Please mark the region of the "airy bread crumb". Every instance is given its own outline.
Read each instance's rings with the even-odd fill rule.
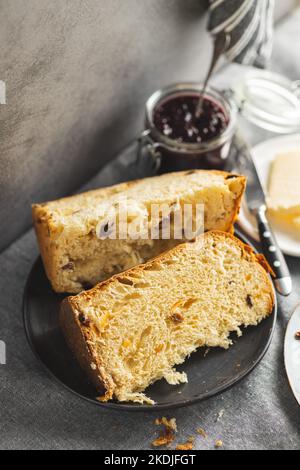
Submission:
[[[255,254],[250,248],[228,233],[211,231],[205,234],[193,242],[182,244],[147,263],[115,276],[90,290],[63,300],[60,320],[65,337],[80,363],[87,372],[98,390],[106,392],[100,399],[105,401],[114,398],[120,401],[154,404],[153,400],[143,392],[154,381],[164,378],[168,383],[173,384],[187,381],[186,374],[175,371],[174,366],[183,363],[192,352],[203,346],[228,348],[232,343],[229,337],[232,331],[241,335],[241,326],[256,325],[271,314],[274,303],[273,288],[261,256]],[[176,323],[169,317],[175,306],[181,310],[184,320]],[[246,301],[247,295],[251,295],[252,306]],[[96,370],[91,370],[90,363],[98,365]]]

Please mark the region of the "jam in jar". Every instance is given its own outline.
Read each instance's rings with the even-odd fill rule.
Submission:
[[[141,145],[145,144],[156,164],[159,173],[174,171],[200,168],[207,169],[226,169],[226,164],[235,130],[236,118],[237,111],[235,105],[218,91],[208,87],[203,98],[202,113],[196,118],[196,110],[201,94],[202,84],[177,84],[155,92],[146,103],[146,128],[141,139]]]

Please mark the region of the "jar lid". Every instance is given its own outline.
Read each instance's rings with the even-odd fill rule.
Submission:
[[[233,90],[233,95],[242,115],[247,119],[260,127],[273,132],[280,133],[290,133],[300,131],[300,81],[293,82],[287,78],[269,71],[259,70],[253,70],[247,74],[234,85]]]

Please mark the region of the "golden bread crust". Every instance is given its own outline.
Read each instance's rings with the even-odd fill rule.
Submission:
[[[132,266],[142,262],[175,245],[174,241],[167,246],[163,241],[155,241],[152,246],[148,243],[132,245],[124,241],[117,246],[108,240],[102,241],[96,240],[95,229],[95,222],[90,222],[93,207],[119,194],[123,194],[143,182],[150,187],[154,179],[148,178],[144,180],[137,180],[106,188],[95,190],[43,204],[33,204],[32,209],[32,216],[39,246],[46,272],[54,290],[60,293],[77,293],[85,289],[87,285],[92,286],[115,273],[128,268],[127,263]],[[246,183],[246,177],[215,170],[196,170],[192,172],[181,172],[163,175],[158,177],[163,191],[165,178],[173,179],[185,177],[190,178],[209,178],[213,176],[221,176],[227,196],[232,198],[226,219],[224,214],[215,214],[219,225],[206,228],[204,230],[217,229],[233,232],[233,225],[238,215],[239,210]],[[100,242],[108,254],[101,259]],[[96,249],[95,253],[86,253],[92,246]],[[126,257],[124,253],[127,248],[133,252]],[[230,203],[223,200],[223,210]],[[209,209],[210,217],[214,209]],[[85,216],[80,220],[80,212]],[[218,196],[221,205],[222,197]],[[213,199],[214,193],[209,198]],[[173,197],[179,197],[175,193]],[[78,245],[75,250],[75,242]],[[87,211],[87,207],[92,209]],[[77,254],[81,250],[80,256]]]

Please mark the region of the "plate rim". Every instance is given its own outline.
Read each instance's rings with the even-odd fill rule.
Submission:
[[[152,405],[144,404],[130,404],[119,402],[100,402],[95,399],[87,397],[79,393],[59,379],[55,374],[45,363],[40,356],[32,340],[29,327],[28,302],[28,294],[30,282],[36,265],[42,260],[40,254],[31,267],[24,289],[22,301],[22,316],[24,329],[26,338],[32,352],[39,363],[50,378],[54,379],[54,382],[58,384],[75,396],[93,405],[109,410],[148,412],[160,411],[180,408],[192,405],[216,396],[225,391],[230,389],[249,375],[263,359],[267,352],[272,342],[277,321],[278,311],[278,304],[276,292],[271,278],[274,297],[274,305],[272,313],[273,320],[268,337],[267,342],[256,360],[252,363],[242,372],[232,379],[209,392],[197,397],[180,401],[175,403],[156,404]],[[247,236],[235,227],[234,235],[253,248],[257,253],[257,250]]]
[[[244,196],[243,198],[241,208],[243,212],[239,215],[243,215],[241,220],[240,216],[237,222],[241,230],[242,230],[250,237],[257,242],[259,239],[258,232],[249,219],[248,220],[247,213],[248,207]],[[300,132],[285,135],[281,135],[272,137],[258,143],[252,147],[252,152],[262,152],[263,147],[270,145],[275,145],[279,142],[287,142],[293,143],[293,141],[300,141]],[[293,250],[285,249],[281,251],[283,251],[285,255],[300,258],[300,252],[295,251]]]
[[[294,384],[293,383],[290,377],[288,365],[287,367],[287,353],[289,337],[290,332],[293,319],[293,316],[299,308],[300,311],[300,301],[295,307],[291,316],[288,322],[286,329],[284,341],[284,361],[285,369],[289,385],[294,397],[294,398],[300,407],[300,398],[299,394],[296,393]]]

